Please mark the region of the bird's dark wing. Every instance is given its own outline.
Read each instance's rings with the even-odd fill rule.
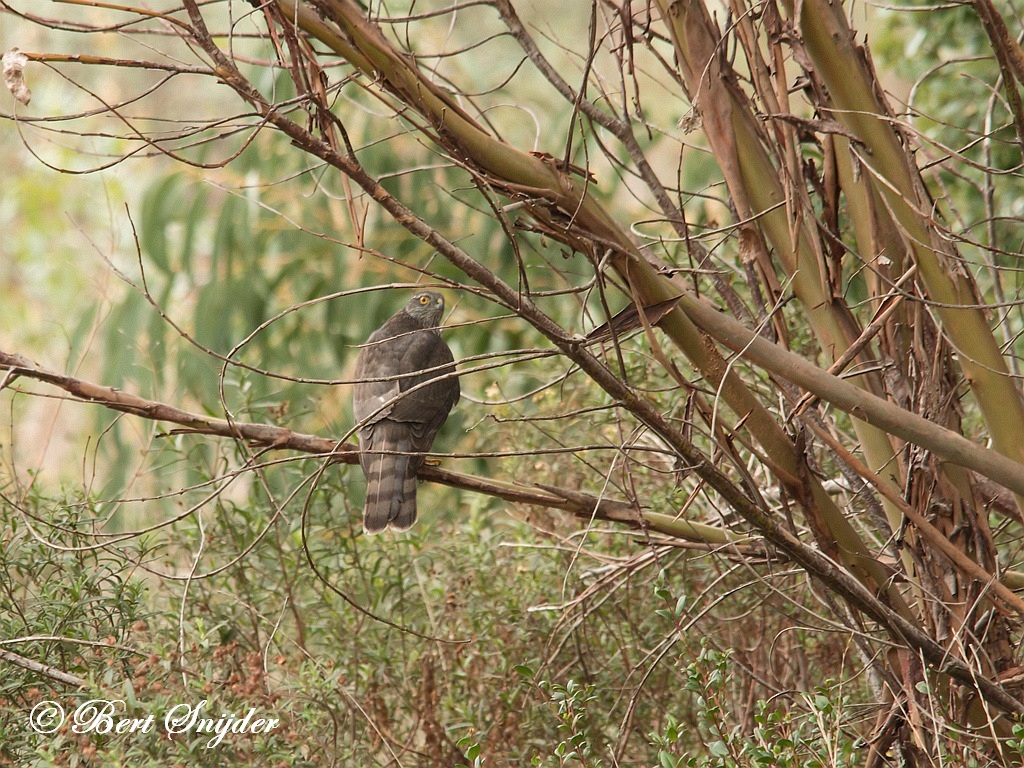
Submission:
[[[354,372],[353,403],[354,415],[357,423],[372,423],[389,415],[395,404],[386,404],[403,389],[401,377],[417,370],[413,365],[409,355],[415,339],[424,333],[414,321],[402,312],[391,318],[369,337],[359,354]]]

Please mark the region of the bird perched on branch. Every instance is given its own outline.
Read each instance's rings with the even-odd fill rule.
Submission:
[[[398,530],[410,529],[416,519],[416,478],[437,433],[461,395],[452,352],[441,337],[439,326],[444,310],[444,298],[436,292],[422,290],[367,339],[356,361],[353,406],[360,446],[360,463],[367,482],[363,529],[368,533],[377,533],[388,527]]]

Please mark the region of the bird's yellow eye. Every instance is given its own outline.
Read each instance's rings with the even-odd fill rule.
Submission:
[[[430,299],[429,297],[424,295],[419,298],[419,302],[421,305],[425,305],[429,303]]]

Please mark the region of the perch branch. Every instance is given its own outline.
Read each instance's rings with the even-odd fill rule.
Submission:
[[[0,350],[0,390],[9,385],[19,376],[53,385],[79,400],[150,420],[178,425],[181,429],[172,430],[171,434],[192,433],[244,440],[254,446],[319,455],[338,463],[358,464],[358,446],[324,437],[296,432],[280,426],[215,418],[187,411],[165,403],[146,399],[120,389],[43,369],[22,356]],[[675,519],[670,515],[646,512],[641,519],[632,505],[624,501],[599,497],[579,491],[539,485],[523,485],[460,473],[425,464],[417,475],[423,480],[496,497],[513,503],[539,506],[562,510],[586,520],[594,519],[620,523],[694,541],[718,545],[732,542],[732,536],[721,529]]]

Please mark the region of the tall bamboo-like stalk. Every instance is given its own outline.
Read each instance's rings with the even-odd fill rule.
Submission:
[[[813,0],[785,6],[799,26],[806,48],[834,106],[830,113],[852,131],[867,149],[857,157],[878,181],[876,188],[903,235],[906,248],[915,263],[946,337],[953,344],[959,365],[984,418],[994,447],[1012,460],[1024,463],[1024,397],[1013,381],[1000,348],[984,314],[974,281],[966,270],[951,237],[938,226],[934,204],[908,153],[896,122],[880,100],[873,73],[848,24],[840,4]]]
[[[754,117],[749,96],[740,89],[738,78],[725,57],[721,37],[704,3],[661,0],[657,3],[672,34],[677,61],[687,87],[687,97],[701,117],[704,132],[723,173],[739,217],[757,247],[763,272],[773,275],[777,263],[804,309],[804,314],[823,351],[836,359],[843,355],[862,331],[840,295],[835,295],[824,262],[824,247],[802,181],[795,129],[780,122],[775,132],[783,145],[784,162],[778,168],[769,155],[764,124]],[[855,418],[853,424],[868,465],[895,488],[900,486],[898,468],[894,458],[900,447],[883,431]],[[759,49],[744,8],[735,8],[755,86],[773,113],[789,113],[785,85],[776,90],[771,85],[771,75],[760,59]],[[903,515],[888,499],[881,499],[892,531],[898,529]],[[876,374],[853,380],[875,395],[883,395],[881,383]],[[912,570],[910,558],[904,553],[905,567]],[[842,527],[838,521],[827,521],[830,528]],[[774,262],[768,254],[768,244],[778,259]],[[784,65],[779,76],[786,78]]]
[[[806,62],[805,45],[814,68],[804,65],[813,104],[822,116],[835,118],[847,130],[825,139],[836,187],[845,194],[855,239],[863,260],[895,267],[871,265],[875,273],[889,279],[869,281],[879,302],[897,275],[916,272],[949,340],[988,425],[994,446],[1013,461],[1020,463],[1024,404],[984,316],[970,275],[961,266],[951,239],[937,227],[925,187],[879,97],[879,90],[864,56],[854,45],[840,3],[814,2],[787,6],[790,14],[798,13],[803,40],[791,38]],[[707,140],[720,164],[741,220],[759,226],[804,308],[804,315],[823,348],[839,356],[861,331],[840,297],[828,289],[818,223],[810,214],[797,162],[793,128],[784,124],[767,133],[753,116],[751,101],[728,62],[718,30],[702,0],[659,1],[659,6],[670,29],[690,100],[702,118]],[[772,74],[785,81],[785,56],[777,41],[787,36],[769,5],[764,24],[778,33],[767,46],[776,55],[773,70],[762,66],[760,46],[751,28],[749,7],[733,2],[737,38],[743,43],[751,86],[776,118],[790,117],[786,84],[770,88]],[[920,480],[919,472],[893,460],[901,445],[885,432],[857,420],[853,424],[870,467],[886,467],[881,483],[905,495]],[[917,612],[929,616],[930,595],[942,594],[957,631],[963,631],[974,607],[959,607],[941,569],[920,574],[906,549],[902,554],[905,573],[926,589],[915,589]],[[953,465],[938,468],[939,483],[914,502],[921,512],[975,505],[968,476]],[[951,409],[941,414],[935,403],[955,399],[954,385],[940,371],[932,370],[933,384],[921,387],[919,406],[955,430],[960,421]],[[951,517],[940,514],[940,536],[949,536],[983,562],[990,562],[995,548],[985,520],[978,520],[973,541],[959,536]],[[901,372],[900,353],[912,354],[911,344],[889,323],[891,337],[883,342],[891,368]],[[987,643],[987,652],[996,672],[1014,656],[1002,632]],[[893,531],[907,510],[891,496],[883,501]],[[887,396],[879,380],[867,376],[859,382],[868,391]],[[853,170],[854,154],[872,173],[862,176]],[[767,146],[781,146],[773,163]],[[905,389],[918,389],[918,382],[903,381]],[[777,266],[764,255],[766,272]]]

